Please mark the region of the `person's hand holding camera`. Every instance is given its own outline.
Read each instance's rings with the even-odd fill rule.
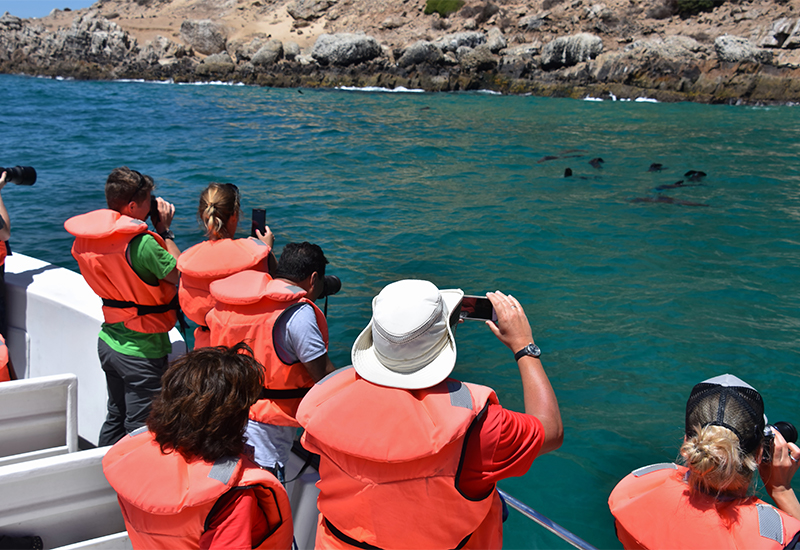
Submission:
[[[773,429],[774,437],[770,462],[762,460],[759,466],[759,474],[769,495],[780,509],[796,518],[800,519],[800,504],[791,486],[791,480],[800,466],[800,449],[795,443],[788,443],[778,430]]]
[[[173,204],[168,202],[161,197],[157,197],[156,200],[157,201],[159,218],[157,223],[155,225],[156,232],[160,234],[168,231],[169,229],[175,213],[175,208]]]

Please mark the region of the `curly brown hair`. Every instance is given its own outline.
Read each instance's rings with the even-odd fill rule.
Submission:
[[[207,462],[213,462],[223,457],[240,455],[244,450],[244,435],[250,406],[256,402],[264,386],[264,368],[254,359],[252,350],[245,343],[241,342],[230,348],[224,346],[201,348],[188,353],[172,363],[162,378],[162,390],[154,400],[147,425],[164,454],[176,451],[189,461],[200,457]]]

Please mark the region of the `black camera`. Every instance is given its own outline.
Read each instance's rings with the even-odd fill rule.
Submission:
[[[7,181],[19,185],[31,186],[36,182],[37,174],[34,168],[29,166],[16,166],[12,168],[4,168],[0,167],[0,174],[5,171],[7,174]]]
[[[160,214],[159,214],[157,198],[151,195],[150,207],[149,216],[154,228],[159,223],[160,219]]]
[[[774,433],[771,428],[773,428],[781,434],[787,442],[796,443],[798,436],[797,430],[793,424],[785,421],[780,421],[772,425],[767,425],[764,430],[764,436],[762,462],[770,462],[772,458],[774,450]]]
[[[323,285],[323,289],[322,293],[318,298],[325,298],[329,296],[333,295],[337,293],[341,290],[342,283],[340,279],[336,276],[332,275],[325,275]]]

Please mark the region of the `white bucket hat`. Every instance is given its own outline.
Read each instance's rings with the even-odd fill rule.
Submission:
[[[464,295],[461,289],[439,290],[432,282],[421,280],[401,280],[386,286],[372,301],[373,315],[370,322],[357,338],[352,348],[351,357],[354,368],[359,375],[370,382],[384,386],[406,389],[421,389],[431,387],[446,379],[454,368],[456,360],[456,345],[449,322],[451,313],[458,307]]]

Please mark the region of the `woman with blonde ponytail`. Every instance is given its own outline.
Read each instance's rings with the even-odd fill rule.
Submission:
[[[763,400],[756,390],[735,376],[726,374],[702,382],[693,388],[686,406],[685,437],[679,452],[684,466],[668,463],[644,467],[632,472],[615,487],[609,499],[609,506],[616,520],[617,535],[625,549],[769,549],[800,548],[800,505],[790,483],[800,464],[800,447],[786,441],[780,432],[771,427],[766,429]],[[766,490],[775,503],[775,508],[754,496],[757,470]]]
[[[257,227],[256,237],[234,239],[241,212],[239,188],[230,183],[211,183],[201,194],[198,209],[198,221],[205,230],[208,240],[191,247],[182,254],[177,266],[181,273],[179,296],[181,308],[186,316],[199,325],[195,332],[195,349],[210,345],[210,335],[204,318],[214,305],[214,300],[209,293],[209,284],[214,281],[245,270],[255,270],[269,273],[277,263],[272,252],[274,236],[267,225],[262,231]]]

